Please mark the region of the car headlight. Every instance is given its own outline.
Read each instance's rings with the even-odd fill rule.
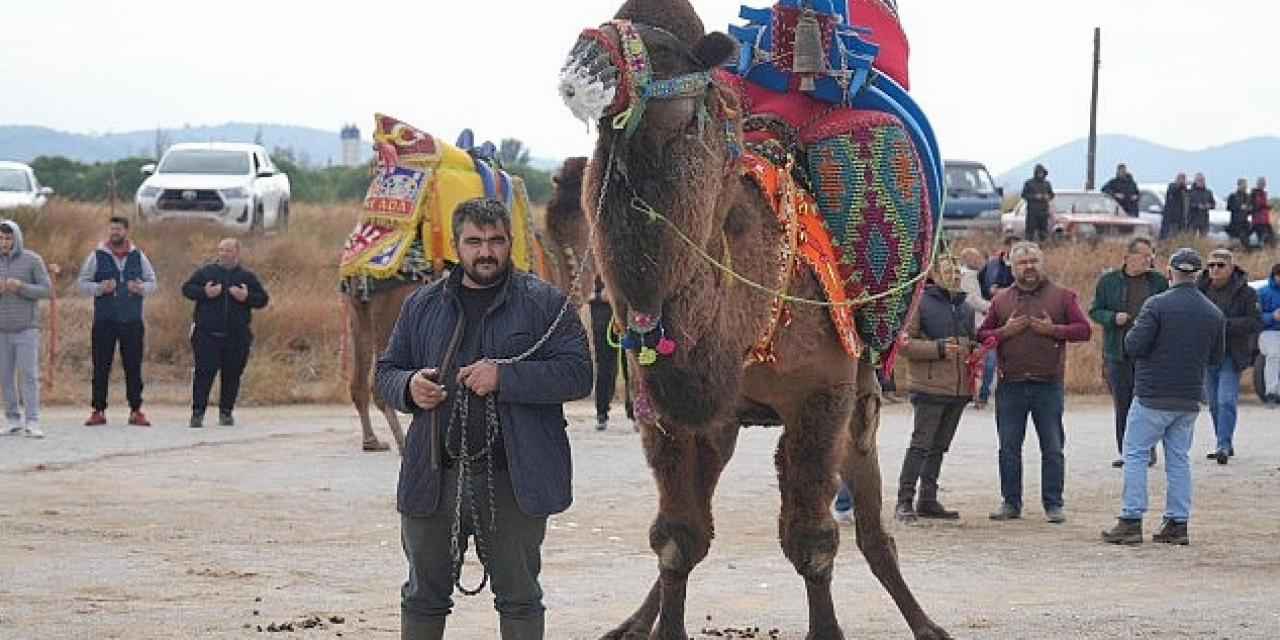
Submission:
[[[139,195],[143,198],[155,198],[159,196],[162,191],[162,188],[151,186],[144,186],[141,190]]]
[[[224,189],[220,190],[220,194],[227,199],[246,199],[250,197],[250,193],[249,190],[243,187],[235,187],[237,188]]]

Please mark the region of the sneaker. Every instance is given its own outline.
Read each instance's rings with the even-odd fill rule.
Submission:
[[[609,422],[607,418],[598,418],[595,427],[595,431],[599,431],[598,432],[607,430]]]
[[[1047,508],[1045,512],[1047,522],[1055,524],[1066,523],[1066,517],[1064,511],[1061,507]]]
[[[364,441],[362,444],[362,450],[366,452],[380,452],[389,450],[390,446],[384,442],[375,439],[371,441]]]
[[[1216,460],[1219,465],[1227,465],[1229,458],[1228,451],[1225,449],[1220,449],[1213,454],[1213,456]]]
[[[1157,450],[1154,446],[1150,451],[1149,459],[1148,463],[1148,467],[1153,467],[1157,464],[1158,456]]]
[[[151,423],[140,409],[131,411],[128,421],[128,424],[133,426],[148,427],[152,427]]]
[[[1179,523],[1168,520],[1164,520],[1161,530],[1152,536],[1152,541],[1158,543],[1181,545],[1189,545],[1189,539],[1187,523]]]
[[[235,420],[231,411],[220,411],[219,416],[219,426],[235,426]]]
[[[30,420],[25,423],[24,434],[27,438],[40,439],[45,438],[45,434],[39,425],[38,421]]]
[[[855,517],[852,509],[846,510],[840,510],[832,509],[832,515],[834,519],[838,524],[847,525],[851,525],[855,523]]]
[[[200,429],[204,427],[203,422],[204,413],[200,411],[193,411],[189,423],[189,428],[196,429]]]
[[[1120,518],[1112,529],[1101,533],[1102,541],[1112,544],[1133,545],[1141,544],[1143,541],[1141,520],[1132,520]]]
[[[917,518],[917,514],[910,501],[904,501],[898,503],[895,509],[895,518],[900,522],[907,524],[916,522]]]
[[[1006,502],[1002,502],[998,510],[988,515],[991,520],[1001,521],[1021,519],[1021,510]]]
[[[1116,468],[1118,469],[1123,467],[1124,462],[1122,458],[1118,458],[1113,460],[1111,464],[1111,468]]]
[[[947,510],[941,503],[936,500],[919,500],[916,505],[915,514],[920,518],[931,519],[955,520],[961,518],[958,511]]]
[[[103,411],[94,409],[83,425],[89,427],[106,425],[107,421]]]
[[[8,421],[5,426],[0,432],[0,436],[15,436],[23,434],[25,429],[21,423],[12,421]]]

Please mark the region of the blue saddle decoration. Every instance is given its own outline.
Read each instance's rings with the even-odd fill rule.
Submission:
[[[474,132],[465,128],[457,138],[456,146],[467,153],[472,157],[475,170],[481,178],[486,198],[501,201],[509,212],[513,208],[515,195],[510,175],[499,167],[497,148],[490,140],[476,146]]]
[[[751,82],[776,92],[785,93],[792,87],[793,72],[774,63],[774,14],[776,9],[811,10],[816,14],[835,19],[835,29],[822,48],[826,53],[824,70],[814,77],[814,90],[804,92],[817,100],[857,109],[889,113],[901,120],[922,157],[935,226],[940,222],[945,190],[943,184],[943,163],[934,131],[923,111],[900,84],[872,67],[881,47],[863,38],[870,30],[851,25],[846,2],[835,0],[779,0],[775,8],[761,9],[742,6],[739,15],[749,24],[729,27],[729,32],[740,44],[739,59],[729,65],[733,72]]]

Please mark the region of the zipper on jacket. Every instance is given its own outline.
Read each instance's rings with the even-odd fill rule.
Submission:
[[[465,314],[461,311],[459,302],[452,301],[455,311],[458,315],[454,330],[438,371],[438,384],[444,385],[444,378],[455,356],[463,334],[465,319]],[[441,435],[439,431],[439,406],[437,409],[432,411],[430,436],[431,440],[431,463],[433,472],[441,467]]]

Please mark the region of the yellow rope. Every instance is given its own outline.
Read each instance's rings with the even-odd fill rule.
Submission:
[[[684,233],[676,224],[656,210],[638,195],[633,195],[630,205],[633,209],[648,216],[652,220],[661,220],[684,242],[702,258],[728,276],[754,289],[786,302],[823,307],[851,307],[860,306],[895,295],[912,288],[927,277],[932,268],[942,236],[941,229],[936,230],[928,264],[920,273],[909,281],[881,293],[869,295],[865,292],[856,299],[837,303],[823,300],[816,300],[790,295],[782,290],[773,290],[738,273],[729,266],[717,260]]]

